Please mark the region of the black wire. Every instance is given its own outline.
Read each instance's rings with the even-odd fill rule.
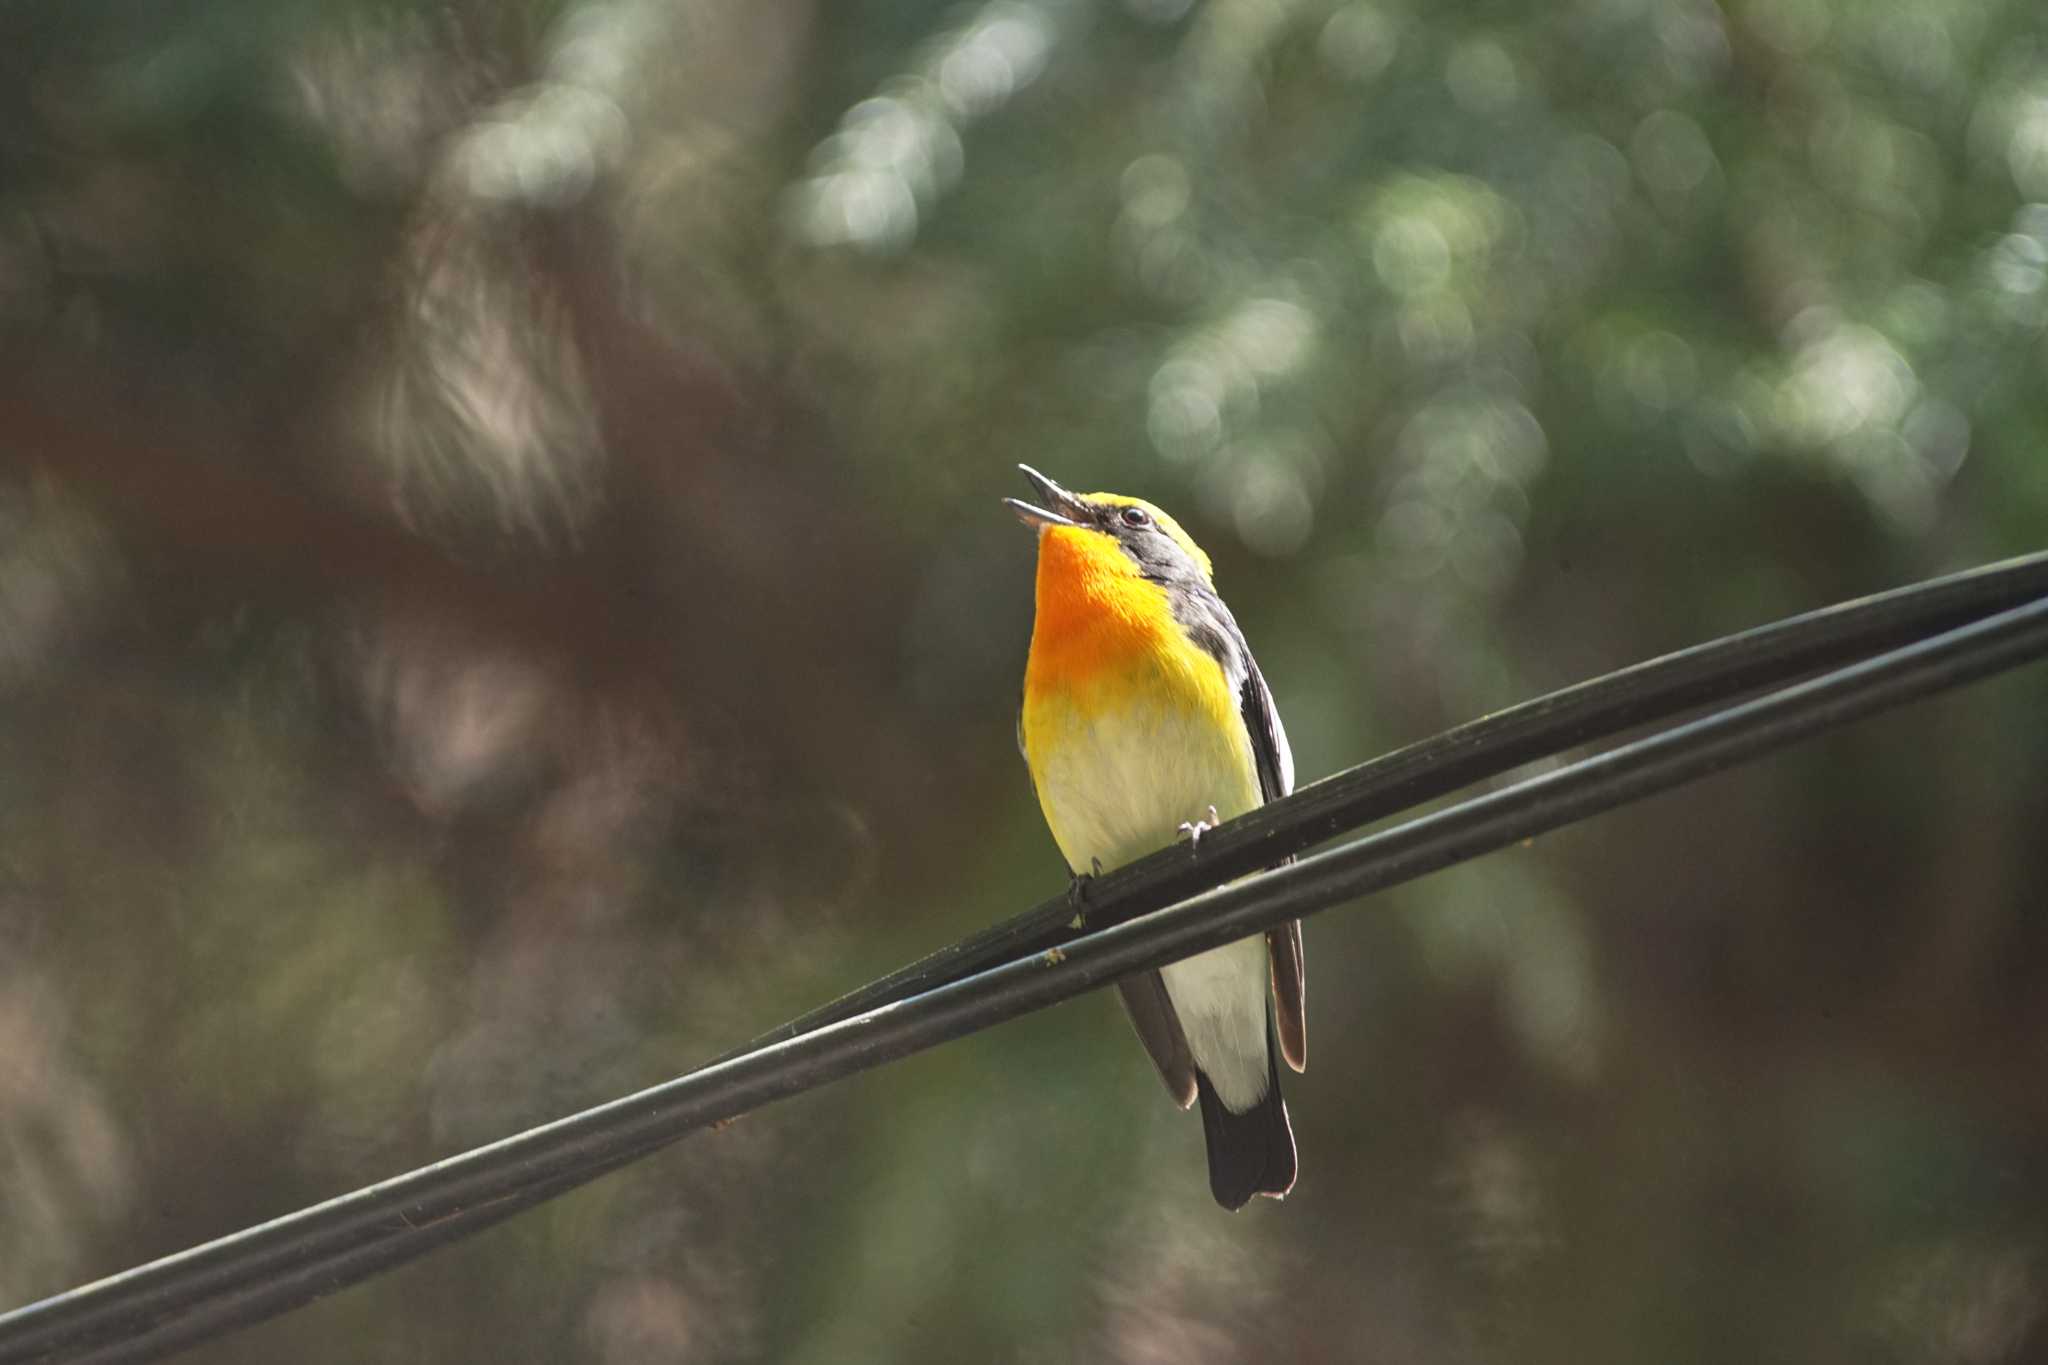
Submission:
[[[1203,950],[1639,798],[1848,720],[2048,654],[2047,598],[1418,819],[1038,954],[752,1051],[625,1098],[0,1316],[0,1360],[146,1360],[260,1320],[473,1232],[709,1124],[1089,990],[1118,976]],[[1789,636],[1790,623],[1641,666],[1513,710],[1367,766],[1376,800],[1413,802],[1445,776],[1413,770],[1419,753],[1473,777],[1687,706],[1819,663],[1985,609],[2048,568],[2044,555],[1815,614]],[[1247,840],[1268,860],[1328,836],[1333,810],[1369,807],[1346,774],[1205,836],[1199,858],[1178,850],[1146,861],[1147,877],[1105,878],[1089,918],[1143,889],[1194,876],[1207,885],[1242,874]],[[1072,910],[1056,901],[1048,907],[1064,921]]]

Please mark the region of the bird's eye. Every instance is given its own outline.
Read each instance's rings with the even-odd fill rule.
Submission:
[[[1143,528],[1151,523],[1151,517],[1144,509],[1133,506],[1122,509],[1120,519],[1125,526],[1134,529]]]

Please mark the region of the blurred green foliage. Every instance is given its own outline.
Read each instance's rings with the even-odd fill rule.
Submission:
[[[2048,19],[2022,0],[1577,0],[1561,5],[1243,0],[299,2],[17,0],[0,16],[0,1303],[20,1303],[661,1078],[1063,884],[1010,739],[1029,616],[1030,546],[999,508],[1015,460],[1170,506],[1211,550],[1313,776],[1550,687],[1789,612],[2039,546],[2048,492]],[[1435,879],[1309,927],[1315,1067],[1291,1089],[1305,1175],[1288,1203],[1222,1216],[1204,1193],[1198,1125],[1171,1110],[1111,1005],[1085,1001],[754,1116],[411,1268],[194,1354],[198,1359],[993,1360],[2026,1360],[2048,1347],[2048,924],[2041,917],[2048,722],[2040,678],[2018,674]]]

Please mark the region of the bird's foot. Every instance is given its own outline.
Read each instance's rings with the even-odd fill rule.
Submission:
[[[1177,828],[1178,835],[1187,841],[1192,852],[1197,851],[1201,836],[1221,823],[1216,807],[1212,804],[1207,807],[1208,819],[1181,823]]]
[[[1091,859],[1091,872],[1072,874],[1068,894],[1068,902],[1074,913],[1072,926],[1079,929],[1086,920],[1088,889],[1102,873],[1100,858]]]

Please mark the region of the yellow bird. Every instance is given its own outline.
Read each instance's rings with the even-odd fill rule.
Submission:
[[[1292,755],[1268,688],[1232,615],[1213,589],[1210,559],[1170,516],[1145,501],[1106,493],[1075,495],[1028,466],[1020,466],[1044,505],[1004,500],[1038,537],[1035,618],[1019,720],[1019,742],[1053,838],[1077,879],[1115,868],[1291,791]],[[1296,1148],[1279,1084],[1278,1059],[1305,1068],[1304,966],[1299,921],[1118,984],[1128,1014],[1175,1101],[1184,1109],[1200,1098],[1213,1197],[1234,1211],[1256,1194],[1284,1197],[1297,1178]]]

